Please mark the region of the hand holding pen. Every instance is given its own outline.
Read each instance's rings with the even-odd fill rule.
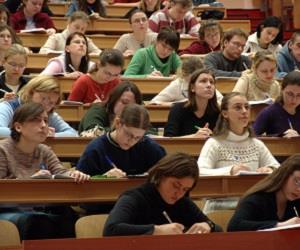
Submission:
[[[50,171],[48,169],[47,165],[44,163],[40,163],[39,168],[39,169],[36,173],[31,176],[31,177],[35,177],[43,175],[45,175],[43,176],[47,175],[51,176],[52,175]]]
[[[167,224],[157,225],[154,226],[154,230],[153,235],[162,235],[179,234],[183,234],[184,226],[181,224],[172,222],[171,218],[169,216],[166,211],[163,211],[162,214],[165,218],[166,222],[168,222]]]
[[[202,128],[198,126],[193,126],[198,130],[194,135],[194,137],[204,139],[208,138],[212,133],[212,132],[209,128],[209,123],[206,123],[204,127]]]
[[[299,136],[299,134],[293,127],[292,123],[290,119],[287,120],[289,127],[289,129],[285,131],[283,137],[288,138],[295,137]]]
[[[72,64],[68,64],[69,68],[73,71],[69,73],[67,73],[66,72],[65,77],[76,79],[82,75],[83,73],[75,69],[73,65]]]
[[[4,101],[8,101],[16,98],[17,96],[17,94],[13,92],[9,92],[3,89],[0,89],[0,92],[4,93],[3,99]]]
[[[282,222],[278,222],[276,226],[277,227],[292,225],[296,224],[300,224],[300,219],[298,211],[296,206],[293,206],[293,210],[295,214],[295,217],[292,218]]]
[[[150,66],[152,70],[152,72],[147,76],[151,77],[160,76],[158,77],[163,77],[162,73],[156,69],[153,65]]]
[[[230,175],[237,175],[241,172],[239,171],[251,171],[251,170],[248,166],[241,162],[240,156],[236,155],[233,156],[235,163],[232,167],[230,171]]]
[[[126,177],[126,173],[124,172],[116,166],[112,160],[106,155],[104,156],[109,165],[113,168],[111,169],[105,173],[103,174],[109,177],[114,177],[119,178]]]

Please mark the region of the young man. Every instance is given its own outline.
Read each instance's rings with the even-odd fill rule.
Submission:
[[[177,69],[180,64],[180,59],[176,52],[179,46],[180,39],[178,33],[174,32],[170,28],[166,27],[161,30],[157,36],[157,40],[155,44],[148,47],[137,50],[134,55],[124,74],[125,76],[134,77],[144,77],[148,76],[151,77],[160,76],[158,77],[164,76],[166,77],[170,75],[175,73]]]
[[[158,33],[162,27],[166,27],[167,26],[172,28],[181,34],[188,34],[193,36],[197,36],[198,31],[200,27],[200,24],[190,10],[192,7],[192,0],[170,0],[169,8],[164,9],[156,12],[150,17],[149,22],[149,28],[154,32]]]
[[[300,69],[300,31],[296,31],[298,32],[294,32],[290,40],[286,42],[286,43],[283,48],[279,51],[277,58],[277,62],[278,70],[277,77],[282,78],[290,72],[297,69]]]
[[[209,53],[204,59],[204,63],[207,68],[214,72],[215,76],[236,77],[241,77],[241,72],[251,67],[251,60],[246,56],[242,55],[243,50],[247,40],[247,34],[240,29],[231,29],[224,34],[222,45],[223,50]]]

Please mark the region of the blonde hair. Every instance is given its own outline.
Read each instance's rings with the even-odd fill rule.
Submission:
[[[60,95],[60,90],[59,85],[56,79],[51,76],[41,75],[32,79],[20,90],[19,94],[21,102],[22,103],[26,103],[30,102],[35,91],[36,92],[42,92],[47,93],[51,92]],[[58,98],[58,100],[56,104],[59,104],[60,100],[60,98]]]
[[[27,54],[25,49],[22,45],[15,43],[16,44],[12,44],[12,46],[8,49],[5,51],[4,58],[5,62],[9,57],[16,55],[23,55],[26,61],[27,64]]]
[[[253,61],[251,69],[254,72],[263,61],[267,61],[274,62],[277,67],[277,62],[275,57],[274,54],[268,51],[258,51],[260,52],[256,52],[253,58],[252,63]]]

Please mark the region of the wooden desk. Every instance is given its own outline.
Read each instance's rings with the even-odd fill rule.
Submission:
[[[86,145],[91,141],[91,138],[69,138],[67,137],[63,138],[57,137],[59,138],[47,138],[46,144],[51,147],[58,157],[63,158],[79,158],[85,149]],[[158,143],[166,149],[167,153],[184,152],[196,157],[198,157],[203,146],[206,141],[202,139],[190,138],[154,138]],[[262,140],[269,149],[274,156],[285,157],[298,153],[300,153],[300,138],[293,138],[289,139],[285,138],[281,138],[261,137]]]
[[[223,12],[224,12],[224,18],[227,18],[227,12],[225,7],[215,7],[211,6],[207,7],[199,6],[194,6],[192,10],[192,12],[196,17],[200,17],[203,12],[209,10],[217,10]]]
[[[64,3],[49,3],[47,4],[49,8],[52,12],[54,15],[55,16],[65,16],[66,12],[67,13],[70,3],[71,2],[64,2],[66,3],[62,2]]]
[[[128,179],[110,179],[92,180],[88,181],[83,184],[77,184],[72,180],[0,180],[0,186],[1,190],[7,190],[4,192],[0,192],[0,204],[14,204],[12,203],[25,204],[54,203],[74,203],[97,202],[113,202],[117,200],[121,193],[129,189],[143,184],[146,180],[142,178]],[[190,194],[192,199],[199,199],[205,197],[217,197],[240,196],[248,189],[264,177],[263,175],[247,176],[219,176],[199,177],[199,180],[196,186]]]
[[[244,232],[222,233],[215,233],[199,235],[175,235],[153,236],[138,236],[116,237],[103,237],[95,239],[66,239],[25,241],[23,242],[25,250],[48,250],[59,249],[68,250],[96,250],[100,249],[119,250],[120,246],[124,250],[163,250],[167,249],[178,250],[186,249],[193,250],[206,249],[215,250],[271,250],[277,249],[284,250],[294,250],[299,249],[300,242],[299,229],[293,229],[295,230],[290,230],[270,232]]]

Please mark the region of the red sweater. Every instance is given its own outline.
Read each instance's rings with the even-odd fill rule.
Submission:
[[[118,78],[113,80],[106,83],[99,83],[93,80],[88,74],[85,74],[81,76],[73,83],[72,90],[68,98],[68,100],[73,101],[79,101],[85,103],[90,103],[94,102],[97,98],[96,95],[100,97],[102,101],[106,101],[107,100],[110,93],[114,87],[120,83],[120,79]]]
[[[219,45],[214,49],[212,50],[205,41],[195,41],[191,43],[190,46],[180,51],[179,55],[188,54],[207,54],[213,51],[219,51],[220,49],[220,45]]]

